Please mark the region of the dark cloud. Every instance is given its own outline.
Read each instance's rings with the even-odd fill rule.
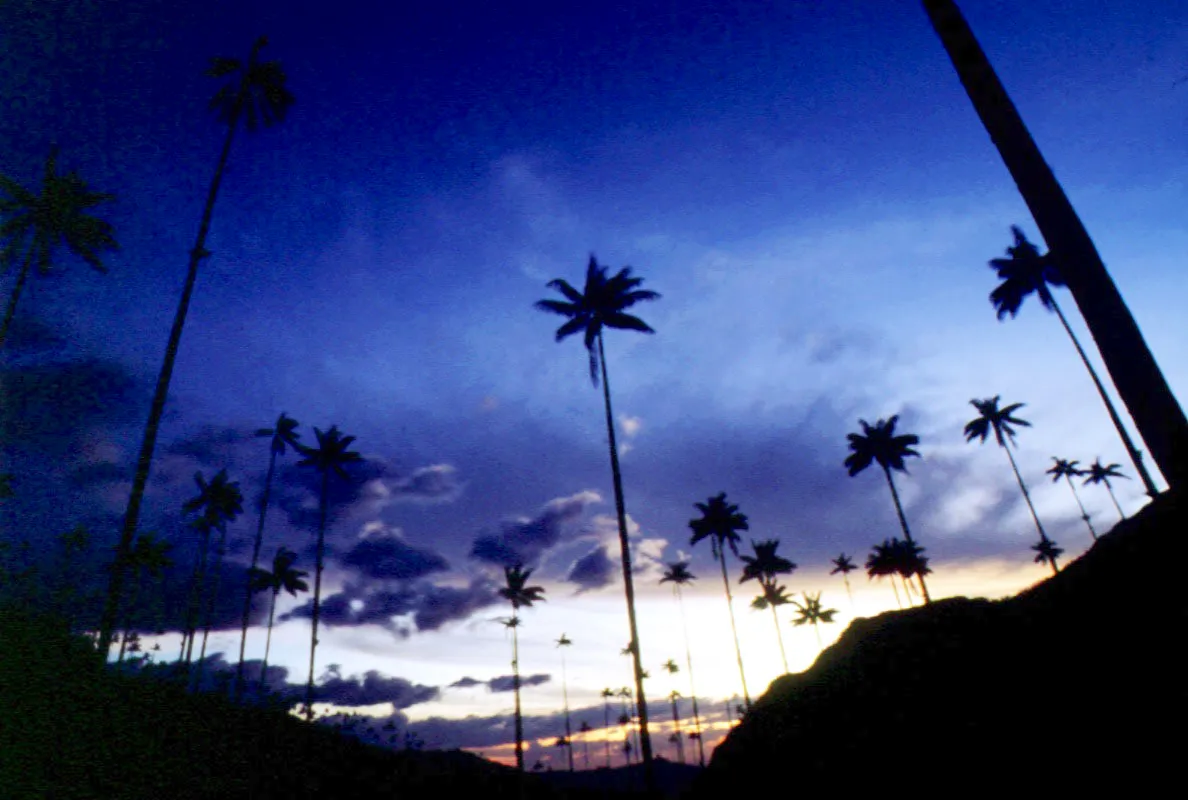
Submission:
[[[400,709],[437,699],[440,693],[438,688],[411,683],[403,678],[384,676],[372,669],[363,675],[344,678],[334,675],[315,687],[315,700],[342,706],[364,706],[391,703],[395,708]]]
[[[485,533],[476,538],[471,549],[471,556],[475,559],[500,566],[513,566],[517,564],[535,564],[543,552],[557,544],[561,539],[565,526],[579,518],[587,506],[600,500],[597,493],[586,491],[568,497],[556,498],[545,505],[536,517],[504,521],[495,533]]]
[[[606,547],[602,546],[595,549],[586,555],[576,560],[570,568],[565,580],[579,586],[579,591],[593,590],[609,585],[613,582],[615,574],[615,565],[609,555]]]
[[[381,580],[413,580],[448,569],[448,563],[438,554],[410,546],[395,532],[387,530],[377,530],[367,534],[353,546],[341,558],[341,563],[356,570],[366,577]]]
[[[447,464],[439,464],[418,469],[406,478],[396,482],[389,487],[394,498],[427,503],[448,502],[457,498],[462,488],[457,479],[455,467]]]
[[[405,636],[405,631],[397,625],[393,618],[412,614],[412,623],[418,631],[436,630],[448,622],[467,618],[476,611],[494,604],[499,599],[495,587],[488,579],[479,578],[464,587],[442,586],[423,583],[391,589],[378,589],[349,584],[340,592],[323,599],[320,612],[321,623],[330,626],[349,626],[376,625]],[[279,620],[309,618],[312,613],[312,600],[283,615]]]
[[[252,441],[254,437],[249,434],[245,428],[219,427],[207,426],[190,435],[172,442],[163,451],[167,453],[188,456],[204,463],[226,463],[232,456],[233,451],[242,444]],[[262,461],[267,458],[268,450],[267,440],[262,440],[260,448]]]
[[[449,688],[468,688],[480,685],[485,685],[485,682],[469,677],[464,677],[453,683],[449,684]]]
[[[495,693],[504,692],[510,692],[514,690],[514,675],[497,676],[487,681],[487,685],[491,692]],[[550,681],[552,676],[545,674],[534,674],[520,677],[520,684],[521,688],[541,685]]]

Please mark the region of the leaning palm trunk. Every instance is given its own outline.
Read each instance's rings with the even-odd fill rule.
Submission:
[[[310,664],[305,699],[306,720],[312,722],[313,712],[314,678],[316,647],[318,643],[317,635],[320,612],[320,588],[324,562],[324,544],[327,515],[327,497],[330,468],[322,472],[322,481],[319,506],[319,523],[315,575],[315,587],[312,610]]]
[[[785,674],[789,673],[789,669],[784,644],[782,639],[782,635],[778,620],[778,617],[774,603],[771,607],[773,616],[773,620],[777,634],[777,641],[779,645],[780,652]]]
[[[1013,471],[1034,521],[1041,540],[1045,542],[1049,541],[1043,528],[1024,482],[1018,469],[1010,449],[1009,444],[1004,443],[1003,448],[1006,452],[1010,461]],[[1059,572],[1055,556],[1048,555],[1047,559],[1055,574]]]
[[[0,332],[0,349],[4,344],[8,334],[8,330],[15,313],[18,302],[30,272],[36,247],[36,240],[30,244],[30,248],[19,273],[17,280],[11,293]]]
[[[133,627],[131,618],[134,613],[138,593],[139,583],[139,576],[137,573],[133,578],[123,615],[124,619],[124,623],[122,627],[123,632],[120,637],[121,643],[117,659],[117,664],[122,664],[125,656],[129,633],[131,632]]]
[[[182,656],[178,659],[184,661],[187,672],[191,662],[192,654],[194,633],[196,629],[198,609],[202,597],[205,580],[209,546],[210,530],[206,529],[203,533],[193,577],[184,628],[182,646]]]
[[[686,660],[689,676],[694,728],[696,732],[699,752],[699,762],[701,767],[705,767],[705,757],[701,734],[702,732],[696,691],[694,683],[693,670],[685,612],[683,602],[683,595],[677,586],[677,593],[683,632],[686,648]]]
[[[907,542],[914,543],[891,473],[890,469],[884,465],[884,470],[893,498],[898,517]],[[931,601],[923,574],[917,574],[916,576],[920,584],[921,590],[925,603],[930,603]]]
[[[102,616],[97,650],[101,658],[106,659],[115,624],[119,600],[123,590],[125,564],[138,526],[142,501],[150,470],[158,432],[189,306],[196,282],[199,264],[211,254],[205,248],[215,203],[234,137],[242,115],[237,112],[231,119],[207,197],[195,245],[191,250],[187,274],[181,297],[170,332],[164,359],[151,402],[149,415],[140,451],[125,517],[113,564]],[[258,42],[245,69],[241,91],[245,91],[260,47]]]
[[[1070,475],[1066,474],[1065,477],[1068,485],[1073,494],[1078,506],[1082,513],[1082,518],[1089,530],[1094,541],[1096,541],[1098,537],[1092,524],[1088,513],[1079,497]]]
[[[252,598],[251,577],[254,573],[258,565],[266,514],[269,501],[271,481],[274,473],[277,453],[274,448],[271,453],[262,496],[260,513],[253,548],[251,564],[245,582],[245,596],[242,616],[241,639],[236,676],[236,694],[241,693],[243,686],[243,665],[245,656],[246,638],[248,629]]]
[[[626,520],[625,503],[616,440],[602,332],[598,331],[598,343],[610,456],[621,552],[621,559],[632,647],[634,679],[640,719],[640,750],[645,769],[645,783],[649,793],[655,793],[655,782],[652,747],[648,727],[648,712],[643,683],[642,650],[636,621],[634,588]]]
[[[1125,521],[1126,517],[1113,491],[1108,479],[1103,481],[1105,484],[1110,497],[1121,519]]]
[[[269,611],[269,615],[266,639],[266,645],[262,663],[259,683],[261,695],[263,695],[267,689],[267,672],[270,649],[271,635],[273,628],[274,615],[277,596],[280,590],[273,590]]]
[[[1142,454],[1136,447],[1100,379],[1054,297],[1050,297],[1052,307],[1073,343],[1082,361],[1089,373],[1099,394],[1132,462],[1144,485],[1148,496],[1152,498],[1158,496],[1158,491],[1142,460]]]
[[[733,612],[733,600],[726,568],[724,548],[718,546],[715,541],[714,546],[717,551],[717,556],[721,566],[722,575],[728,604],[728,609],[736,655],[743,691],[746,708],[750,709],[750,699],[745,677],[745,674],[735,619]]]
[[[221,581],[221,570],[226,547],[226,531],[225,526],[220,533],[220,538],[216,548],[216,559],[212,584],[211,588],[207,595],[204,619],[203,634],[198,663],[198,668],[194,678],[196,687],[201,685],[201,680],[205,665],[205,655],[215,607],[217,603]]]
[[[1023,122],[964,18],[952,0],[924,0],[924,7],[951,60],[966,91],[1050,249],[1068,268],[1061,273],[1096,343],[1110,377],[1156,463],[1172,489],[1188,486],[1188,422],[1083,224]]]

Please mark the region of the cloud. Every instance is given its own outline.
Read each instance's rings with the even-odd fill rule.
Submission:
[[[487,683],[489,690],[494,693],[509,692],[514,690],[514,681],[515,679],[513,675],[505,675],[490,679]],[[520,677],[520,684],[521,688],[541,685],[550,681],[552,676],[545,674],[534,674]]]
[[[366,526],[364,535],[340,559],[342,564],[353,568],[366,577],[379,580],[413,580],[448,569],[448,563],[438,554],[410,546],[402,538],[398,529],[385,529],[381,524],[377,530],[375,526]]]
[[[402,678],[385,676],[374,670],[369,670],[361,676],[341,677],[334,675],[315,687],[315,702],[323,702],[343,706],[367,706],[390,702],[398,710],[437,699],[441,693],[438,688],[416,684]]]
[[[449,688],[469,688],[480,685],[485,685],[485,681],[480,681],[471,677],[464,677],[453,683],[449,684]]]
[[[350,626],[377,625],[401,636],[408,634],[393,618],[409,615],[417,631],[437,630],[450,621],[465,619],[473,613],[496,603],[499,599],[494,584],[486,577],[474,579],[466,586],[441,586],[425,583],[391,589],[379,589],[348,584],[342,591],[323,599],[320,610],[320,622],[328,626]],[[282,615],[279,621],[308,618],[312,615],[312,600]]]
[[[568,497],[556,498],[546,503],[539,514],[533,518],[519,518],[501,523],[497,532],[479,536],[472,545],[471,556],[481,561],[501,566],[513,566],[517,564],[535,564],[543,553],[560,541],[565,526],[579,518],[587,506],[601,501],[601,496],[593,490],[584,490]]]
[[[565,580],[579,586],[579,592],[601,588],[611,584],[614,579],[614,563],[608,553],[608,547],[600,546],[575,561],[571,566],[566,576]]]
[[[448,464],[438,464],[417,469],[406,478],[395,483],[391,488],[392,496],[399,500],[427,503],[451,502],[461,494],[462,486],[457,480],[455,467]]]

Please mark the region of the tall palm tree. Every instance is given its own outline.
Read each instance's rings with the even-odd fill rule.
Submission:
[[[1000,396],[981,400],[974,399],[969,402],[978,410],[979,416],[965,425],[964,432],[968,443],[978,438],[983,444],[992,431],[997,442],[1007,454],[1019,486],[1035,523],[1042,545],[1048,539],[1010,449],[1009,444],[1014,443],[1015,431],[1013,426],[1021,426],[1030,427],[1030,423],[1022,419],[1014,417],[1013,413],[1025,405],[1021,403],[1015,403],[1000,409],[999,405]],[[1052,557],[1047,560],[1054,572],[1058,572],[1057,561]]]
[[[868,576],[872,580],[876,578],[889,577],[898,606],[901,610],[903,606],[895,580],[895,576],[899,574],[896,556],[896,549],[901,540],[895,538],[883,540],[884,542],[873,547],[865,565]]]
[[[847,590],[847,594],[853,606],[852,589],[848,577],[849,573],[856,570],[857,566],[853,563],[852,558],[843,552],[836,558],[831,561],[834,566],[829,575],[841,574]]]
[[[100,258],[101,253],[118,249],[111,224],[88,213],[93,207],[115,199],[113,195],[93,192],[75,171],[59,175],[57,168],[57,147],[47,155],[40,190],[29,190],[8,176],[0,175],[0,252],[0,273],[19,258],[22,263],[0,326],[0,350],[4,344],[20,298],[33,266],[44,276],[50,272],[56,250],[63,245],[98,272],[105,273],[106,269]]]
[[[822,593],[813,594],[807,592],[803,593],[804,603],[793,600],[792,604],[797,608],[797,617],[792,620],[794,627],[812,623],[819,646],[819,650],[824,648],[819,631],[819,624],[834,622],[833,616],[837,613],[837,609],[823,609],[820,598]]]
[[[584,756],[584,763],[585,769],[590,770],[590,744],[588,734],[594,730],[587,720],[583,720],[579,727],[579,733],[583,734]]]
[[[544,599],[544,587],[526,585],[533,570],[524,570],[521,564],[510,567],[505,567],[505,586],[499,589],[500,596],[509,601],[512,607],[514,623],[509,625],[513,635],[513,686],[515,698],[515,749],[517,768],[522,775],[524,771],[523,736],[523,726],[520,691],[520,673],[518,661],[518,613],[520,608],[527,608]]]
[[[179,304],[172,325],[161,370],[155,388],[112,571],[100,630],[99,649],[101,656],[106,657],[124,580],[123,565],[137,528],[144,491],[149,475],[155,445],[186,317],[201,261],[212,254],[205,247],[215,203],[235,135],[241,123],[250,131],[256,129],[261,121],[266,126],[281,122],[294,99],[285,86],[286,77],[278,61],[259,63],[258,56],[268,39],[261,37],[254,44],[246,63],[227,58],[213,58],[206,74],[213,78],[233,78],[214,95],[209,106],[227,131],[206,199],[194,247],[190,250],[188,270]]]
[[[673,689],[669,696],[671,706],[674,729],[670,740],[674,742],[677,753],[678,761],[682,764],[686,763],[684,752],[683,741],[681,735],[680,720],[678,706],[678,701],[681,697],[680,691]],[[670,660],[668,663],[676,667],[676,663]]]
[[[1048,469],[1047,474],[1053,475],[1053,482],[1058,482],[1061,477],[1065,479],[1082,514],[1081,518],[1085,522],[1094,541],[1098,538],[1089,515],[1082,502],[1072,481],[1072,477],[1082,476],[1086,473],[1078,468],[1079,461],[1061,459],[1053,456],[1054,466]]]
[[[547,286],[560,292],[566,300],[545,299],[536,302],[536,308],[567,317],[568,321],[557,329],[555,337],[558,342],[578,332],[584,332],[584,342],[588,352],[591,379],[596,387],[601,374],[621,555],[621,562],[631,641],[639,643],[635,609],[634,590],[624,497],[603,341],[604,328],[633,330],[653,334],[653,329],[636,316],[626,313],[627,309],[639,302],[659,299],[660,295],[653,291],[640,289],[643,278],[632,277],[630,267],[625,267],[609,278],[607,267],[599,265],[592,253],[588,265],[584,291],[580,292],[563,279],[554,279]],[[645,778],[648,791],[654,793],[655,787],[651,744],[648,732],[648,710],[643,685],[641,655],[637,646],[634,656],[635,681],[641,720],[641,751],[645,766]]]
[[[314,427],[317,447],[313,448],[297,445],[298,452],[305,457],[296,466],[312,466],[322,475],[319,497],[319,523],[316,556],[314,593],[311,620],[311,640],[310,663],[305,700],[307,721],[312,721],[312,706],[315,657],[320,610],[320,595],[321,581],[324,565],[325,539],[328,505],[329,482],[332,474],[345,481],[351,479],[344,466],[362,461],[362,457],[356,452],[348,450],[357,437],[342,435],[335,424],[326,432]]]
[[[678,561],[666,565],[666,569],[659,583],[663,584],[669,582],[673,584],[673,592],[678,600],[683,634],[686,652],[686,664],[689,676],[694,726],[695,731],[700,734],[700,717],[694,679],[687,622],[683,602],[682,587],[691,584],[696,578],[688,569],[689,561]],[[700,766],[705,767],[704,747],[698,734],[699,760]]]
[[[609,687],[605,687],[602,691],[600,695],[604,700],[604,732],[605,736],[604,740],[606,763],[606,767],[610,770],[611,764],[610,735],[610,706],[611,700],[615,695],[615,691]]]
[[[1142,460],[1142,454],[1135,445],[1105,388],[1063,313],[1049,287],[1061,287],[1066,285],[1051,253],[1041,255],[1035,245],[1030,242],[1019,227],[1011,226],[1015,244],[1006,250],[1008,258],[993,258],[989,263],[1003,282],[989,295],[1000,322],[1008,315],[1014,319],[1025,299],[1034,292],[1044,308],[1056,314],[1090,375],[1114,426],[1146,488],[1148,495],[1153,498],[1158,495],[1158,491]]]
[[[253,592],[267,591],[271,593],[266,641],[259,683],[261,694],[266,690],[266,680],[272,630],[277,597],[282,590],[295,597],[300,592],[308,591],[308,585],[304,579],[309,573],[293,568],[297,558],[297,554],[282,545],[277,551],[274,557],[271,572],[255,566],[250,575],[250,587]]]
[[[785,673],[789,672],[785,649],[779,624],[777,612],[778,607],[788,604],[791,600],[786,593],[786,587],[777,584],[774,578],[760,577],[761,594],[752,599],[751,607],[757,610],[771,609],[782,661]]]
[[[1122,510],[1110,483],[1110,478],[1127,478],[1120,470],[1120,465],[1116,463],[1105,466],[1101,465],[1101,460],[1097,459],[1086,472],[1087,476],[1082,485],[1097,484],[1104,484],[1122,520],[1126,520],[1126,516]]]
[[[781,556],[776,552],[780,543],[777,538],[760,542],[751,541],[754,555],[740,555],[740,560],[745,564],[739,583],[744,583],[753,579],[770,580],[781,574],[790,574],[797,568],[797,564]]]
[[[631,687],[624,686],[619,689],[617,694],[621,702],[621,712],[617,722],[625,729],[623,751],[626,763],[630,765],[633,750],[632,743],[632,728],[635,717],[634,710],[634,695]]]
[[[243,691],[243,666],[253,591],[251,575],[258,565],[266,516],[270,498],[270,489],[278,456],[283,455],[289,447],[297,450],[300,435],[297,431],[298,422],[281,412],[273,428],[261,428],[254,433],[258,437],[266,437],[270,439],[270,453],[269,464],[260,501],[260,511],[253,547],[251,563],[248,569],[241,627],[241,639],[236,674],[236,695]]]
[[[563,633],[559,639],[555,642],[556,647],[561,648],[561,653],[563,677],[563,702],[565,718],[565,740],[572,744],[572,737],[570,711],[568,703],[567,682],[567,672],[564,648],[572,646],[572,641]],[[568,753],[568,765],[570,773],[574,771],[572,747],[570,747]]]
[[[847,434],[851,453],[844,461],[850,476],[854,477],[875,462],[883,469],[906,541],[913,541],[909,527],[893,479],[892,470],[907,473],[904,459],[921,455],[912,447],[920,442],[915,434],[894,434],[899,415],[893,415],[888,420],[879,419],[872,427],[864,420],[858,420],[863,432]],[[925,602],[930,602],[930,596],[923,576],[917,576]]]
[[[1063,276],[1096,343],[1113,382],[1160,470],[1172,488],[1188,485],[1188,421],[1152,355],[1135,320],[1113,282],[1090,237],[953,0],[923,0],[924,7],[951,60],[981,120],[1011,174],[1042,235],[1065,268]]]
[[[738,513],[738,506],[726,502],[726,493],[722,492],[708,499],[707,503],[695,503],[696,507],[702,512],[702,518],[690,520],[689,524],[694,533],[689,544],[694,545],[707,537],[711,543],[713,556],[721,566],[736,654],[746,707],[750,709],[750,701],[734,615],[732,599],[725,560],[725,552],[727,547],[738,557],[737,545],[739,538],[737,531],[750,529],[746,515]]]
[[[189,514],[200,512],[200,516],[193,525],[202,538],[199,554],[199,566],[195,574],[187,625],[188,643],[185,648],[185,664],[191,663],[196,626],[197,607],[204,597],[210,536],[216,530],[225,537],[226,525],[236,519],[242,511],[243,498],[238,482],[230,481],[226,469],[221,469],[208,483],[200,471],[194,475],[194,479],[199,491],[198,495],[183,503],[183,512]]]
[[[131,551],[129,568],[133,575],[131,587],[124,610],[124,634],[121,638],[121,643],[117,663],[122,663],[128,642],[128,635],[133,632],[133,622],[131,618],[142,591],[141,583],[145,577],[159,580],[163,578],[165,571],[174,563],[168,554],[173,545],[159,539],[154,533],[143,533],[138,535]]]

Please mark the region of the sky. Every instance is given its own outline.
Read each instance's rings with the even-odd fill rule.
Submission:
[[[0,369],[5,465],[16,495],[0,508],[6,538],[29,541],[50,571],[55,535],[82,521],[92,533],[96,564],[114,544],[154,383],[223,133],[205,106],[219,83],[202,75],[212,55],[244,58],[257,35],[270,37],[263,57],[281,62],[296,100],[285,122],[235,139],[176,366],[141,525],[174,541],[176,561],[188,565],[196,548],[179,506],[195,493],[193,475],[226,469],[253,500],[262,489],[269,449],[251,434],[286,412],[301,422],[302,442],[336,424],[366,460],[333,494],[318,662],[326,701],[392,719],[434,747],[463,747],[506,761],[511,755],[508,633],[498,553],[512,552],[532,569],[548,600],[523,612],[520,641],[530,760],[557,764],[564,682],[577,724],[603,725],[602,688],[628,685],[627,632],[601,393],[591,385],[580,341],[553,342],[560,319],[532,309],[554,277],[580,284],[590,254],[613,270],[629,265],[661,299],[636,308],[657,333],[608,332],[606,344],[634,554],[642,649],[653,718],[666,719],[669,691],[690,695],[687,671],[670,677],[660,664],[685,654],[677,601],[658,581],[664,563],[690,557],[698,582],[683,595],[698,697],[720,737],[730,699],[741,692],[720,578],[706,546],[688,546],[694,505],[723,490],[751,521],[743,540],[774,538],[798,566],[788,590],[820,592],[840,621],[821,632],[827,644],[854,618],[896,608],[890,587],[854,572],[852,599],[829,563],[841,551],[863,561],[872,544],[899,533],[887,487],[874,471],[846,477],[847,433],[894,413],[921,444],[898,483],[914,533],[932,560],[932,596],[1006,596],[1046,576],[1031,559],[1035,530],[1004,455],[961,436],[975,397],[1025,403],[1016,457],[1047,532],[1074,558],[1092,543],[1067,489],[1044,474],[1054,457],[1129,463],[1088,376],[1054,317],[1029,300],[1016,319],[998,322],[987,296],[1014,223],[1042,242],[918,2],[713,2],[338,4],[252,0],[199,3],[0,2],[0,173],[31,186],[53,143],[61,165],[117,199],[99,208],[121,244],[101,275],[67,254],[27,288]],[[1188,160],[1188,10],[1160,0],[965,0],[960,6],[1090,232],[1175,394],[1188,392],[1188,352],[1183,334]],[[288,455],[279,464],[263,553],[287,544],[311,570],[317,478]],[[748,688],[757,697],[782,670],[770,615],[755,613],[731,563]],[[305,683],[309,636],[305,598],[282,598],[271,650],[276,682]],[[257,516],[251,503],[231,530],[225,581],[241,580]],[[221,600],[209,651],[236,659],[239,597]],[[812,664],[818,642],[785,613],[779,622],[793,671]],[[1100,530],[1118,518],[1104,490],[1086,486],[1081,496]],[[1127,514],[1147,500],[1133,478],[1115,486]],[[1069,294],[1056,293],[1077,332],[1090,341]],[[248,657],[262,656],[262,628],[252,628]],[[160,638],[163,656],[177,649],[174,633]],[[179,573],[170,606],[186,591]]]

